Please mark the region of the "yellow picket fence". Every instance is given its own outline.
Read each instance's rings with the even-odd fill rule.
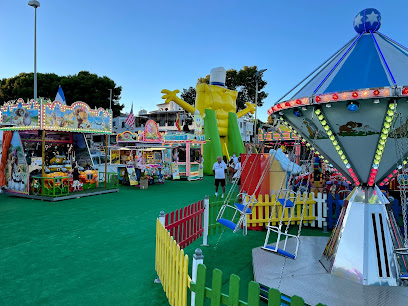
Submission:
[[[188,273],[188,261],[189,263],[188,255],[185,255],[184,252],[158,219],[156,220],[156,247],[155,268],[167,297],[170,305],[182,306],[187,305],[187,288],[190,287],[191,279]]]
[[[301,219],[303,202],[303,196],[300,196],[296,199],[292,217],[290,218],[289,212],[292,209],[288,208],[284,209],[282,205],[278,202],[276,202],[275,195],[270,196],[268,195],[258,195],[258,202],[254,208],[252,214],[247,216],[247,223],[248,229],[261,228],[265,227],[268,223],[273,207],[276,203],[274,214],[271,219],[271,225],[277,225],[279,222],[283,211],[283,221],[286,225],[291,218],[291,225],[292,224],[299,224]],[[305,195],[307,198],[305,204],[306,205],[303,220],[303,225],[309,225],[314,227],[316,218],[315,209],[316,200],[314,198],[312,193]]]

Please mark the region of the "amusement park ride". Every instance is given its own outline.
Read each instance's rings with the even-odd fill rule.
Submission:
[[[356,186],[344,201],[342,212],[328,241],[323,237],[302,237],[299,246],[298,237],[285,239],[285,245],[295,245],[296,253],[289,253],[274,246],[265,246],[253,250],[254,280],[269,287],[279,288],[287,294],[301,294],[309,305],[322,300],[329,305],[369,305],[407,304],[408,290],[404,287],[408,278],[408,252],[406,198],[406,190],[402,192],[404,233],[401,232],[393,215],[387,207],[389,202],[378,186],[387,185],[397,174],[404,175],[408,159],[408,49],[378,31],[381,25],[381,14],[375,9],[365,9],[355,16],[354,25],[357,35],[279,100],[268,112],[271,117],[279,120],[289,127],[315,152],[326,159],[348,180]],[[282,206],[289,208],[288,204],[287,195]],[[266,252],[267,248],[275,252]]]

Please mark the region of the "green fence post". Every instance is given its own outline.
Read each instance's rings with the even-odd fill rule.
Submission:
[[[229,294],[228,305],[239,305],[239,295],[240,283],[240,279],[238,275],[232,274],[230,277]]]
[[[197,276],[197,280],[195,288],[195,294],[196,292],[195,299],[195,305],[198,306],[202,306],[204,305],[205,295],[206,273],[206,267],[203,263],[198,265]]]
[[[212,282],[212,287],[211,302],[211,306],[217,306],[221,305],[222,291],[222,275],[223,277],[222,271],[218,269],[214,269],[213,271]]]
[[[252,281],[250,281],[248,287],[248,306],[259,306],[260,300],[260,288],[259,283]]]
[[[280,306],[281,304],[281,294],[279,290],[272,288],[271,288],[268,293],[268,306]]]
[[[303,306],[305,304],[303,298],[302,298],[298,296],[295,295],[291,297],[291,301],[290,305],[293,306]]]

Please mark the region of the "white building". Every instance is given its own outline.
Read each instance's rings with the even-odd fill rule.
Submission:
[[[252,142],[252,138],[254,130],[254,123],[253,123],[252,119],[247,116],[242,116],[244,117],[238,118],[238,123],[241,135],[243,142]]]

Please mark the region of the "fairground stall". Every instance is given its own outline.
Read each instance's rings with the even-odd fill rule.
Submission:
[[[172,165],[172,171],[173,179],[178,179],[183,178],[189,180],[197,180],[203,178],[203,147],[205,143],[204,135],[185,133],[176,133],[174,134],[165,134],[164,139],[166,144],[171,145]]]
[[[2,155],[0,167],[0,184],[7,193],[19,196],[52,201],[87,195],[118,191],[117,174],[104,171],[99,171],[94,169],[89,149],[83,133],[99,133],[107,135],[111,133],[112,114],[110,110],[98,109],[93,110],[86,104],[82,102],[76,102],[68,106],[57,101],[53,102],[44,100],[24,102],[24,100],[20,99],[4,104],[0,109],[0,120],[3,132]]]
[[[298,136],[295,134],[288,128],[283,125],[278,125],[280,126],[273,131],[265,132],[261,129],[259,129],[258,138],[259,142],[263,144],[262,148],[264,152],[263,153],[268,151],[272,148],[278,143],[284,151],[290,153],[296,157],[296,163],[299,164],[302,159],[302,157],[307,156],[307,151],[305,147],[299,140]],[[248,150],[248,152],[252,152],[254,150]],[[253,144],[248,144],[249,147]]]
[[[202,153],[204,142],[204,135],[185,133],[164,134],[160,133],[156,122],[150,119],[146,124],[144,131],[133,132],[127,131],[117,135],[117,146],[111,148],[111,165],[118,165],[121,180],[126,181],[126,171],[133,169],[131,168],[141,169],[141,176],[146,175],[152,184],[158,180],[162,183],[164,178],[195,180],[202,178]]]
[[[165,178],[171,177],[171,147],[165,144],[162,133],[160,133],[156,121],[150,120],[146,123],[144,131],[140,131],[136,132],[126,131],[117,135],[117,145],[110,148],[110,152],[111,164],[118,167],[119,176],[122,183],[128,183],[133,186],[139,186],[141,180],[146,179],[150,185],[156,183],[164,183]]]

